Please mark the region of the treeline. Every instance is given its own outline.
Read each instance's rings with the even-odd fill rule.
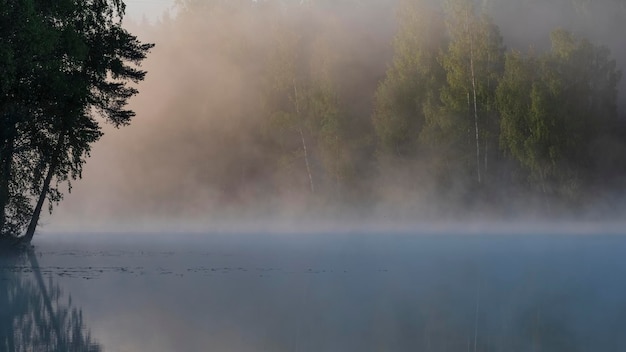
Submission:
[[[271,1],[185,1],[176,14],[148,28],[158,46],[146,67],[151,75],[135,106],[146,119],[126,145],[142,144],[141,150],[127,158],[128,179],[141,174],[141,182],[122,185],[136,208],[148,208],[147,212],[184,213],[190,203],[200,215],[251,205],[255,212],[289,205],[289,210],[314,206],[335,213],[337,204],[373,210],[390,206],[412,215],[460,214],[488,210],[498,217],[524,211],[545,214],[566,205],[584,207],[624,188],[625,165],[624,122],[618,111],[618,85],[621,74],[607,48],[561,28],[544,34],[553,44],[546,50],[509,47],[487,10],[491,9],[467,0],[434,1],[404,0],[396,4],[374,1],[307,2]]]
[[[3,236],[32,235],[45,199],[53,204],[62,198],[67,182],[82,175],[82,168],[94,142],[102,136],[101,116],[115,127],[128,124],[135,110],[139,116],[130,128],[109,138],[109,159],[101,160],[86,195],[88,205],[105,204],[96,211],[122,216],[199,217],[242,211],[254,216],[286,211],[297,215],[315,209],[331,215],[346,214],[347,209],[407,216],[456,215],[487,211],[498,217],[527,212],[551,214],[568,205],[583,208],[592,203],[614,208],[626,184],[625,118],[618,97],[620,72],[608,49],[574,32],[556,28],[542,35],[552,40],[551,48],[512,47],[489,14],[508,12],[504,1],[430,0],[259,1],[179,0],[176,11],[153,24],[124,22],[129,31],[157,44],[140,71],[131,64],[140,63],[151,46],[142,43],[121,27],[120,0],[48,3],[0,1],[1,122],[0,137],[0,226]],[[601,5],[569,0],[553,0],[545,3],[578,10],[584,16]],[[123,83],[142,80],[147,70],[147,78],[128,110],[123,104],[138,91]],[[115,187],[98,192],[107,181]],[[606,0],[607,8],[622,6]],[[511,33],[512,24],[501,31]]]
[[[624,154],[616,151],[615,145],[623,136],[617,109],[617,87],[621,74],[607,49],[559,28],[551,33],[551,51],[540,53],[523,53],[514,48],[506,49],[498,27],[472,1],[446,1],[442,9],[417,1],[407,2],[401,11],[400,26],[394,45],[394,60],[376,93],[376,102],[373,120],[378,143],[379,156],[405,160],[420,160],[435,177],[437,186],[445,188],[460,182],[470,195],[492,189],[498,190],[512,186],[540,192],[544,197],[570,201],[587,198],[588,192],[600,186],[617,186],[624,176]]]

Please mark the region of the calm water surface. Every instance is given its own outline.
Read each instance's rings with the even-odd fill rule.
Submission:
[[[67,238],[41,235],[31,253],[3,257],[0,262],[0,351],[434,351],[626,351],[626,235],[458,235],[373,234],[329,235],[143,235],[123,237],[102,235]]]

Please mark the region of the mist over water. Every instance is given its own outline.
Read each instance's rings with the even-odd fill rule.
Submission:
[[[485,350],[618,351],[626,347],[623,331],[626,315],[624,300],[626,265],[622,255],[626,246],[624,238],[596,232],[593,236],[565,236],[520,234],[515,236],[483,235],[389,233],[381,232],[368,234],[291,236],[258,233],[245,235],[152,233],[149,240],[117,236],[67,237],[50,234],[38,240],[35,252],[27,258],[0,257],[0,343],[10,341],[7,336],[23,336],[31,325],[52,333],[17,342],[22,348],[52,348],[72,340],[80,351],[160,351],[216,349],[222,351],[299,351],[458,350]],[[39,304],[49,299],[54,304],[50,310]],[[54,333],[55,323],[62,333]]]

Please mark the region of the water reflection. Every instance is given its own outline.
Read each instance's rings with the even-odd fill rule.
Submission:
[[[57,281],[89,312],[88,326],[106,350],[117,351],[343,351],[465,351],[480,352],[513,351],[528,352],[626,351],[626,258],[626,238],[616,236],[542,237],[384,236],[276,237],[256,236],[161,242],[157,239],[107,243],[43,243],[37,247],[37,257],[26,256],[14,261],[12,271],[4,270],[9,280],[3,282],[1,307],[11,307],[11,314],[2,310],[2,343],[7,346],[29,341],[52,350],[74,345],[76,351],[98,350],[83,328],[82,315],[51,281],[46,282],[34,268]]]
[[[59,285],[55,283],[50,276],[46,281],[41,272],[37,257],[32,250],[22,252],[6,251],[0,252],[0,351],[12,352],[17,351],[75,351],[98,352],[102,350],[85,329],[81,309],[73,306],[71,296],[65,295]]]

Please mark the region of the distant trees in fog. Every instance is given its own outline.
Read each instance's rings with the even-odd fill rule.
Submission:
[[[351,1],[276,1],[183,1],[175,15],[151,26],[137,25],[158,40],[160,51],[148,63],[153,78],[169,91],[176,96],[162,111],[150,112],[157,123],[147,126],[151,131],[146,148],[173,161],[154,182],[164,190],[141,203],[155,201],[183,203],[189,198],[175,192],[185,185],[171,185],[171,180],[189,179],[194,189],[209,189],[206,203],[217,204],[216,210],[250,205],[289,204],[290,208],[344,204],[370,209],[385,203],[418,213],[425,208],[454,208],[462,212],[485,204],[498,214],[520,210],[543,212],[560,204],[583,205],[586,200],[625,186],[624,122],[619,119],[617,91],[620,73],[608,49],[571,32],[553,27],[551,49],[508,48],[509,27],[499,28],[491,12],[530,6],[520,2],[454,0]],[[583,9],[566,0],[557,4],[585,17]],[[515,197],[531,198],[531,206],[513,207]],[[179,80],[170,76],[172,64],[179,63]],[[160,168],[159,160],[146,160],[146,168]],[[152,89],[146,86],[144,97],[148,102]],[[173,141],[166,146],[160,142],[162,138]]]
[[[399,147],[408,143],[412,155],[421,149],[427,149],[426,158],[440,161],[429,166],[439,180],[460,179],[486,187],[496,178],[505,184],[513,182],[500,167],[507,164],[509,173],[523,173],[522,183],[545,194],[572,199],[582,195],[593,180],[618,172],[619,168],[601,170],[595,162],[596,158],[613,150],[603,150],[603,141],[617,138],[617,85],[621,75],[607,49],[560,29],[552,33],[552,50],[546,53],[525,55],[516,50],[510,50],[506,55],[499,29],[485,13],[469,0],[450,0],[440,9],[426,1],[405,1],[395,47],[395,60],[378,90],[376,110],[374,116],[380,150],[387,154],[394,152],[400,156]],[[390,91],[389,87],[402,87],[404,81],[414,86],[405,90]],[[424,38],[418,43],[415,38],[420,35]],[[624,163],[623,154],[619,162]]]
[[[544,191],[566,196],[576,197],[595,178],[602,176],[607,167],[615,167],[619,165],[598,165],[597,161],[606,153],[613,153],[605,143],[618,137],[617,100],[617,85],[621,75],[607,48],[596,46],[585,39],[580,39],[562,29],[552,32],[552,51],[536,57],[532,54],[525,56],[516,51],[507,54],[505,75],[498,89],[502,147],[528,171],[530,182]]]

